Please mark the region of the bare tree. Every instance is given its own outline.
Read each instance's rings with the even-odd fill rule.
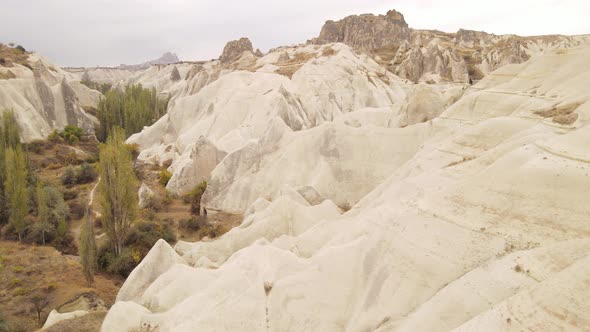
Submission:
[[[44,291],[39,291],[34,294],[34,295],[30,297],[29,301],[31,304],[36,313],[37,313],[38,323],[41,324],[41,314],[46,307],[48,306],[49,302],[49,293]]]

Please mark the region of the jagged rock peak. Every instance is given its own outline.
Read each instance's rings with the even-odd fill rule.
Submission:
[[[371,14],[355,15],[349,16],[339,21],[327,21],[323,27],[318,38],[310,40],[309,43],[314,44],[324,44],[337,42],[341,42],[347,44],[360,51],[369,51],[386,45],[399,44],[404,40],[409,39],[411,32],[402,14],[394,10],[389,10],[386,15],[375,15]]]
[[[238,40],[231,41],[226,44],[221,55],[220,60],[223,64],[231,63],[237,60],[241,57],[244,52],[248,51],[253,53],[254,51],[251,41],[247,38],[243,37]]]
[[[403,14],[395,10],[389,10],[386,14],[385,16],[390,19],[393,20],[400,21],[407,26],[407,24],[406,22]]]

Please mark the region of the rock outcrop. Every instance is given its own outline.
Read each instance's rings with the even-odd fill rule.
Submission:
[[[521,37],[513,35],[499,36],[482,32],[461,29],[456,34],[430,30],[416,30],[409,28],[402,14],[393,10],[384,15],[367,14],[347,17],[339,21],[326,21],[318,37],[307,42],[319,45],[337,42],[344,43],[352,47],[358,52],[370,54],[376,61],[382,64],[397,75],[413,82],[427,82],[431,83],[446,82],[472,83],[481,79],[486,74],[508,64],[517,64],[528,60],[531,55],[549,51],[558,47],[570,47],[580,45],[587,37],[550,36],[534,37]]]
[[[375,15],[369,14],[349,16],[339,21],[327,21],[321,30],[319,37],[309,41],[313,44],[343,43],[348,45],[359,51],[366,52],[370,52],[385,46],[394,45],[399,45],[404,41],[409,39],[411,31],[402,14],[394,10],[390,10],[386,15]]]
[[[242,56],[244,52],[249,52],[254,53],[253,47],[251,41],[247,38],[241,38],[241,39],[228,42],[225,46],[221,55],[220,60],[222,64],[228,64],[233,62],[237,60]]]

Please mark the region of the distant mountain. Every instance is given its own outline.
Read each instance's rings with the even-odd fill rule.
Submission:
[[[136,70],[148,68],[152,65],[165,65],[180,62],[180,60],[176,54],[169,52],[167,52],[157,59],[145,62],[146,63],[131,65],[121,64],[118,68],[122,69],[131,70]]]

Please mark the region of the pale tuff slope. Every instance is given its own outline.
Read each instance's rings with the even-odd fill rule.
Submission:
[[[157,156],[168,147],[180,156],[202,135],[228,154],[212,172],[206,206],[245,212],[244,223],[214,242],[178,243],[174,249],[160,241],[126,281],[101,330],[120,331],[143,326],[156,326],[162,331],[407,331],[590,330],[590,230],[587,191],[590,185],[590,94],[587,89],[590,82],[589,47],[559,50],[535,57],[521,64],[505,66],[466,91],[458,101],[446,109],[447,88],[432,85],[446,110],[423,119],[426,123],[402,123],[411,86],[404,87],[395,77],[371,78],[372,61],[355,56],[345,48],[331,58],[306,64],[311,72],[320,72],[334,60],[336,67],[326,70],[326,75],[342,75],[343,86],[322,88],[337,79],[305,78],[284,79],[279,76],[257,81],[257,73],[231,73],[176,104],[194,105],[171,110],[168,116],[136,137],[146,137],[144,158]],[[333,203],[353,202],[362,199],[346,215]],[[219,95],[224,89],[217,84],[235,88],[233,95]],[[323,91],[334,91],[335,96],[322,99]],[[259,107],[249,106],[252,98]]]

